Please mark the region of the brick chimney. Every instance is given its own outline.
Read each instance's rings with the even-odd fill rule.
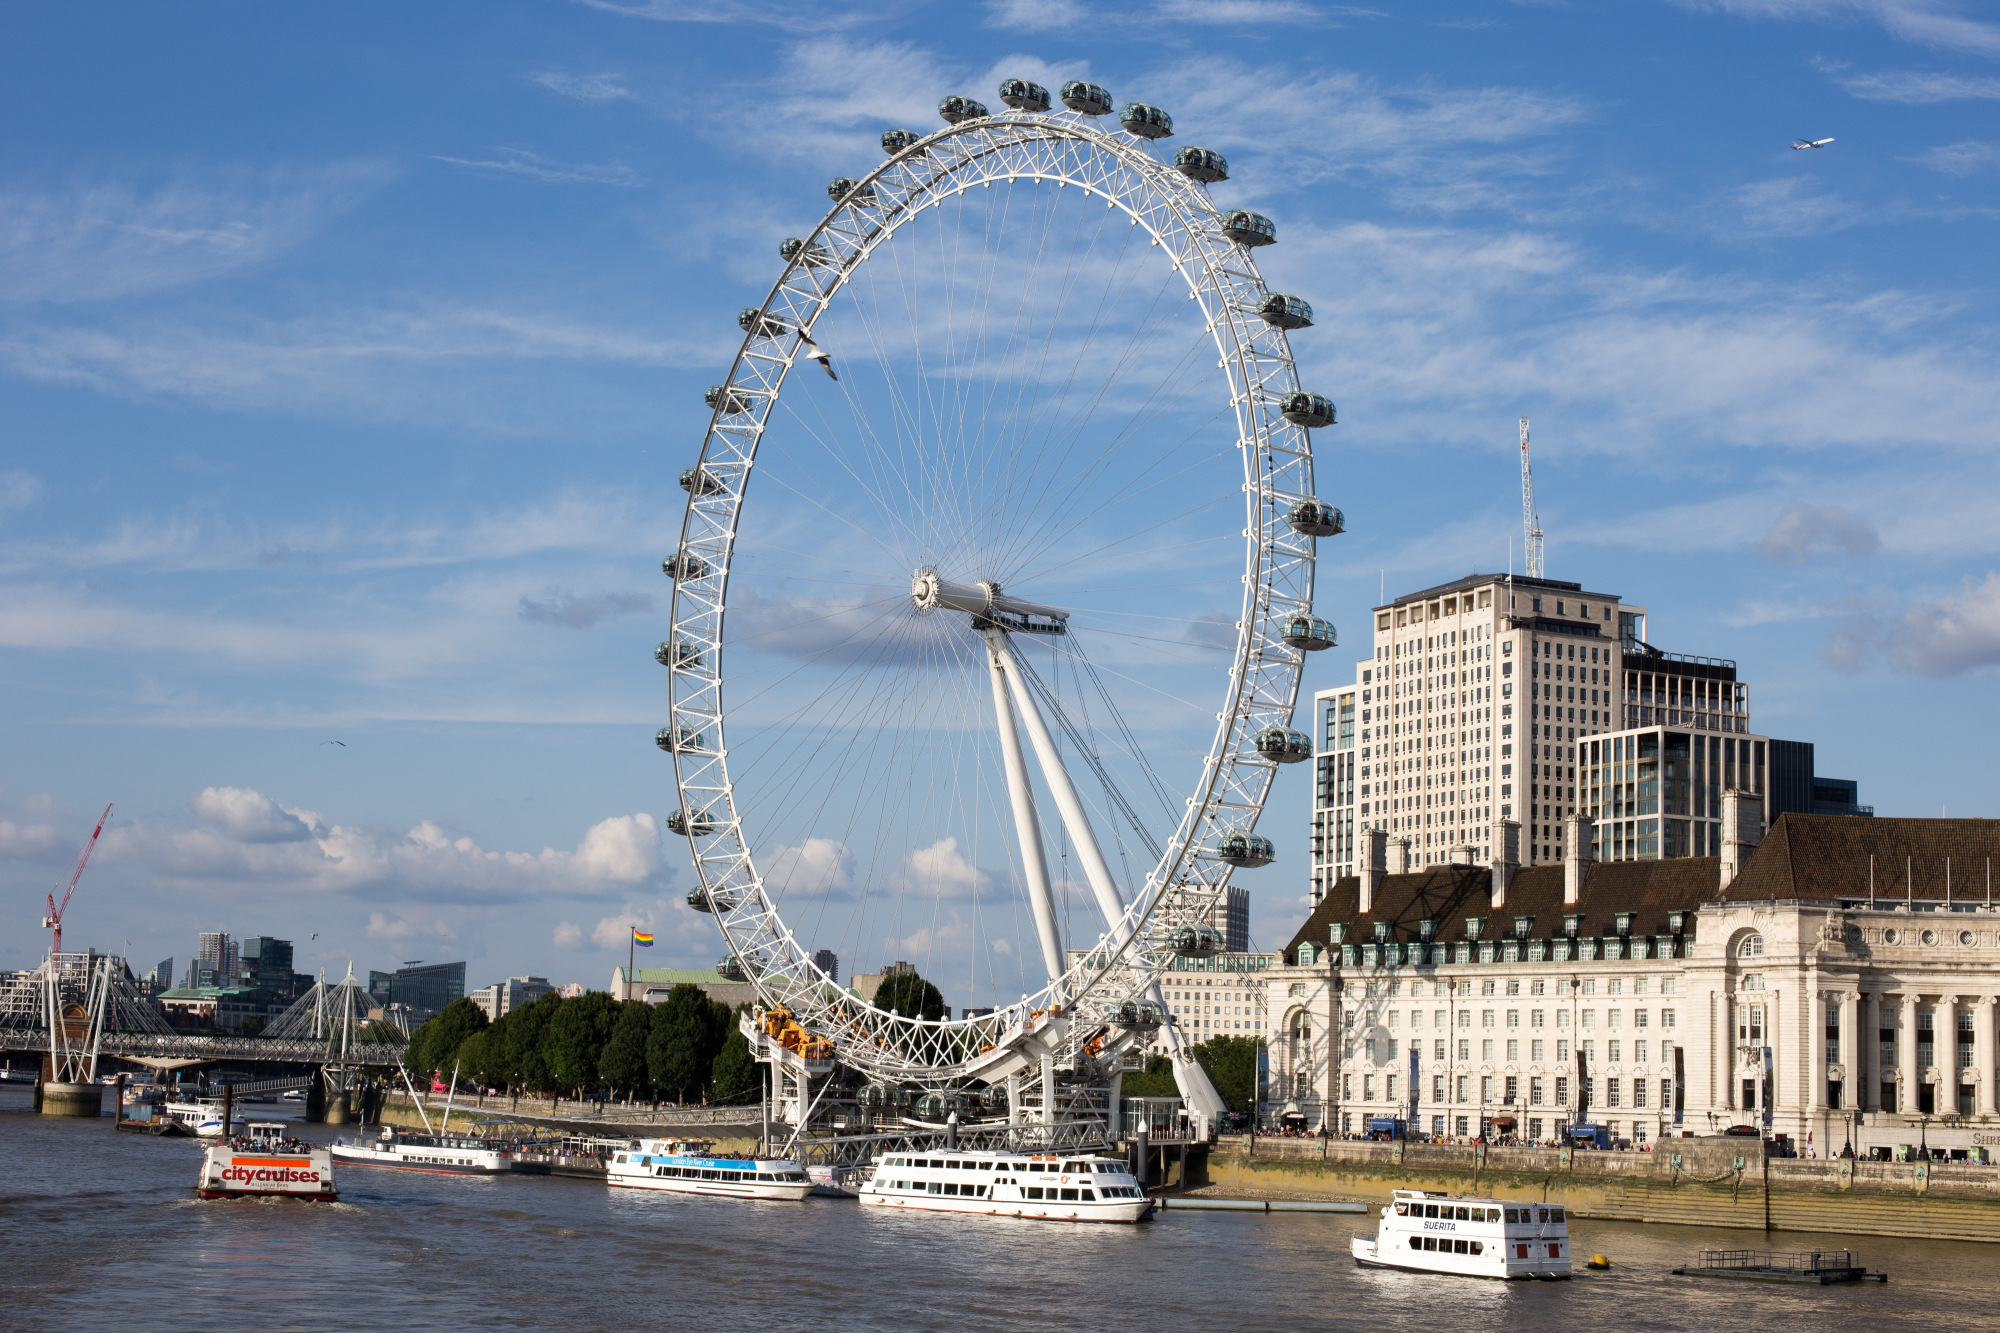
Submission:
[[[1470,867],[1473,863],[1473,849],[1469,844],[1461,843],[1449,849],[1449,863],[1456,866]]]
[[[1371,912],[1373,898],[1387,869],[1387,831],[1379,827],[1366,829],[1362,834],[1362,857],[1359,873],[1359,911],[1364,914]]]
[[[1720,872],[1720,888],[1727,889],[1761,841],[1764,833],[1761,798],[1756,793],[1732,788],[1724,792],[1722,798],[1722,844]]]
[[[1578,813],[1570,815],[1564,819],[1564,904],[1571,905],[1577,903],[1593,854],[1594,819],[1591,815]]]
[[[1503,819],[1494,822],[1491,829],[1491,908],[1496,911],[1504,909],[1508,885],[1519,865],[1519,842],[1521,825],[1516,821]]]

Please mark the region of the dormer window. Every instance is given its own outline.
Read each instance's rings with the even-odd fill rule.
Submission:
[[[1564,935],[1573,939],[1579,935],[1582,918],[1582,914],[1567,914],[1564,918]]]
[[[1429,943],[1435,939],[1437,923],[1435,919],[1422,919],[1418,924],[1420,942]]]
[[[1531,932],[1533,921],[1533,916],[1520,916],[1514,919],[1514,933],[1517,938],[1524,939],[1528,937]]]
[[[1466,939],[1471,940],[1478,940],[1483,924],[1483,918],[1477,917],[1466,917]]]
[[[1379,920],[1373,923],[1373,934],[1376,941],[1387,941],[1389,934],[1390,926],[1388,922]]]
[[[1629,936],[1631,932],[1634,918],[1634,914],[1629,912],[1620,912],[1615,915],[1616,929],[1618,935],[1622,937]]]
[[[1343,943],[1348,929],[1347,923],[1337,921],[1330,926],[1330,940],[1332,944],[1339,945]]]
[[[1679,911],[1670,913],[1669,923],[1671,934],[1678,935],[1683,934],[1687,913]]]

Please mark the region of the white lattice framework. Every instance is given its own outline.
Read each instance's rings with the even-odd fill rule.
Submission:
[[[1089,1037],[1121,1002],[1146,993],[1176,956],[1166,943],[1174,928],[1208,920],[1232,873],[1212,850],[1223,836],[1254,830],[1276,767],[1254,748],[1258,731],[1292,721],[1304,653],[1281,640],[1285,620],[1312,609],[1314,544],[1286,521],[1291,505],[1315,497],[1309,433],[1282,418],[1279,403],[1299,387],[1286,335],[1257,315],[1266,290],[1248,249],[1227,238],[1207,190],[1162,162],[1145,141],[1101,129],[1081,114],[1052,114],[1004,113],[951,125],[897,153],[862,181],[805,239],[762,306],[769,322],[751,330],[737,355],[704,442],[683,524],[681,553],[699,559],[701,575],[677,581],[670,609],[674,639],[695,649],[670,665],[674,771],[697,871],[735,960],[769,1003],[786,1005],[808,1029],[833,1039],[843,1062],[881,1078],[944,1083],[962,1075],[966,1061],[1039,1012],[1060,1010],[1084,1020],[1067,1025],[1072,1047]],[[1235,657],[1199,785],[1119,927],[1106,932],[1091,955],[1038,992],[985,1018],[941,1022],[907,1019],[867,1006],[828,982],[788,929],[764,890],[728,771],[722,650],[731,554],[761,438],[805,334],[874,251],[910,220],[965,190],[1024,181],[1074,188],[1128,214],[1183,278],[1208,325],[1230,392],[1243,474],[1245,569]]]

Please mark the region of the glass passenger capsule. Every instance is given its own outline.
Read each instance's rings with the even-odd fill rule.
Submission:
[[[695,911],[712,914],[715,910],[706,889],[699,886],[689,892],[686,899],[688,906]]]
[[[679,807],[667,813],[665,824],[669,831],[679,836],[688,837],[703,836],[713,831],[713,823],[699,813],[690,815]]]
[[[781,257],[788,262],[797,262],[810,266],[822,265],[829,262],[829,257],[824,248],[817,244],[809,244],[801,238],[786,238],[779,247]]]
[[[1309,303],[1297,297],[1282,293],[1269,293],[1257,309],[1260,317],[1268,324],[1281,329],[1292,330],[1311,327],[1313,323],[1313,312]]]
[[[1260,868],[1276,860],[1276,848],[1269,839],[1256,835],[1233,833],[1222,838],[1216,848],[1218,858],[1230,865],[1243,868]]]
[[[1319,394],[1303,392],[1292,392],[1284,396],[1280,403],[1280,412],[1284,419],[1299,426],[1316,429],[1335,424],[1337,420],[1335,406],[1330,400]]]
[[[890,129],[881,136],[881,144],[887,154],[893,157],[919,142],[922,136],[915,132],[907,129]]]
[[[1304,614],[1291,617],[1285,622],[1281,635],[1283,642],[1292,647],[1306,651],[1316,651],[1337,646],[1337,635],[1334,626],[1327,620]]]
[[[1008,1094],[1004,1084],[991,1084],[977,1090],[980,1105],[985,1111],[994,1112],[1006,1110],[1008,1105]]]
[[[679,478],[679,484],[683,490],[697,496],[710,496],[720,493],[724,489],[720,480],[700,467],[693,467],[682,471]]]
[[[738,322],[743,331],[765,337],[775,338],[783,336],[790,332],[789,327],[777,320],[766,315],[760,308],[748,308],[739,313]]]
[[[1208,957],[1223,951],[1225,942],[1220,932],[1213,927],[1204,925],[1185,925],[1174,928],[1168,935],[1168,946],[1177,956],[1199,958]]]
[[[726,385],[715,385],[708,388],[704,395],[705,404],[713,410],[719,410],[726,415],[743,413],[749,410],[749,398],[741,391]]]
[[[1229,239],[1247,247],[1256,247],[1275,243],[1275,224],[1268,218],[1260,214],[1245,210],[1235,210],[1225,215],[1221,224],[1222,231]]]
[[[829,197],[836,203],[848,202],[857,205],[868,205],[875,202],[875,192],[872,184],[859,184],[851,178],[837,177],[828,184],[827,191]]]
[[[955,125],[968,120],[987,116],[989,112],[985,105],[973,99],[957,95],[950,95],[941,100],[939,107],[939,113],[946,122]]]
[[[942,1121],[953,1108],[949,1099],[941,1093],[931,1092],[918,1097],[914,1111],[918,1119]]]
[[[999,96],[1006,105],[1017,110],[1043,112],[1051,109],[1051,99],[1048,90],[1037,83],[1019,79],[1008,79],[999,84]]]
[[[699,579],[705,576],[709,571],[707,564],[698,557],[684,551],[675,555],[663,559],[662,566],[663,572],[668,578],[680,581]]]
[[[725,980],[736,982],[746,982],[747,978],[741,964],[734,955],[728,955],[718,960],[715,966],[716,973]]]
[[[669,752],[697,752],[705,749],[704,740],[700,732],[692,728],[684,727],[677,730],[671,727],[663,727],[656,734],[656,744],[661,750]]]
[[[1114,1014],[1114,1020],[1117,1026],[1127,1029],[1147,1029],[1160,1027],[1162,1017],[1159,1007],[1152,1004],[1128,1000],[1120,1004]]]
[[[1313,498],[1294,503],[1288,514],[1288,522],[1297,531],[1304,535],[1319,537],[1337,535],[1344,532],[1344,514],[1337,508]]]
[[[1300,731],[1279,726],[1273,726],[1259,732],[1255,739],[1255,747],[1260,755],[1277,763],[1296,763],[1310,758],[1312,754],[1312,740]]]
[[[1128,133],[1151,140],[1173,136],[1173,124],[1171,116],[1159,108],[1140,103],[1126,104],[1120,113],[1120,124]]]
[[[1205,148],[1190,146],[1177,151],[1173,161],[1174,167],[1187,177],[1201,183],[1215,183],[1229,179],[1226,157]]]
[[[1068,81],[1060,89],[1060,100],[1071,110],[1090,116],[1100,116],[1108,113],[1114,108],[1111,94],[1101,86],[1082,81]]]
[[[878,1109],[888,1105],[887,1089],[880,1083],[869,1083],[864,1085],[857,1091],[855,1099],[858,1106],[868,1109]]]
[[[691,641],[676,639],[662,642],[656,646],[655,657],[660,664],[676,669],[687,669],[698,668],[704,659],[701,646]]]

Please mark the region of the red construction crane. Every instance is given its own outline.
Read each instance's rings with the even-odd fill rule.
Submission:
[[[62,919],[71,897],[112,809],[112,804],[108,804],[85,846],[77,862],[60,906],[56,903],[52,890],[48,896],[49,914],[44,918],[43,927],[53,929],[52,954],[59,955],[62,951]]]

